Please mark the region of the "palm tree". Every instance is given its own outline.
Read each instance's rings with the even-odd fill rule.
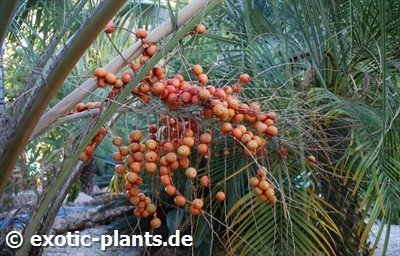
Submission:
[[[174,177],[174,185],[188,198],[204,196],[204,214],[193,217],[187,208],[175,208],[170,197],[159,193],[160,183],[149,176],[145,177],[149,192],[165,212],[164,218],[170,231],[180,229],[194,236],[194,255],[236,254],[245,255],[300,254],[365,255],[374,252],[377,242],[370,247],[367,239],[373,223],[378,219],[384,224],[399,223],[400,158],[399,149],[399,85],[397,43],[399,39],[399,1],[392,0],[374,1],[241,1],[225,0],[223,4],[218,1],[209,1],[207,5],[194,2],[178,12],[180,5],[163,7],[170,13],[171,21],[166,29],[162,24],[150,34],[148,40],[155,43],[165,39],[159,51],[136,75],[123,91],[93,123],[59,117],[67,110],[86,97],[100,97],[101,93],[89,96],[96,88],[93,78],[83,82],[84,93],[75,90],[58,102],[51,102],[51,107],[41,118],[32,135],[33,126],[24,133],[25,141],[17,141],[22,149],[28,137],[37,144],[44,136],[40,136],[51,124],[57,124],[55,131],[65,125],[72,127],[79,123],[85,130],[76,130],[71,148],[67,150],[57,178],[51,185],[26,232],[27,236],[44,232],[52,222],[52,216],[73,182],[79,168],[75,161],[102,125],[107,124],[111,133],[127,137],[130,130],[128,123],[147,133],[148,126],[159,119],[159,113],[149,114],[150,107],[129,96],[131,91],[160,60],[168,64],[168,76],[180,72],[188,79],[195,79],[188,70],[195,63],[203,65],[211,84],[221,87],[235,83],[240,74],[247,73],[252,77],[251,83],[243,88],[241,99],[247,103],[260,102],[262,112],[276,111],[281,134],[268,142],[266,157],[248,158],[242,154],[241,145],[220,133],[218,120],[201,124],[213,130],[214,141],[220,141],[212,148],[213,158],[199,161],[196,167],[201,175],[208,174],[214,183],[211,188],[194,192],[190,181],[184,177]],[[268,168],[267,178],[274,184],[278,202],[273,204],[259,200],[247,181],[256,174],[260,165]],[[93,61],[114,72],[119,71],[139,53],[141,44],[122,37],[111,39],[117,49],[133,43],[132,47],[125,51],[106,65],[99,60]],[[185,40],[181,40],[200,20],[207,25],[207,33]],[[121,26],[133,18],[131,1],[123,7],[117,16]],[[88,74],[93,67],[82,61],[75,66],[77,74]],[[98,147],[101,154],[112,154],[111,144],[106,141]],[[222,189],[228,198],[222,204],[214,199],[215,194]],[[160,112],[167,112],[166,107],[158,100],[151,103]],[[106,50],[109,40],[105,36],[98,49]],[[106,59],[112,56],[113,45],[105,55]],[[116,188],[121,181],[119,175],[115,175]],[[182,111],[173,112],[175,116],[187,114]],[[315,156],[316,162],[307,160],[308,156]],[[27,252],[30,248],[26,245],[20,253]],[[160,23],[153,17],[153,27]],[[83,60],[91,60],[89,55],[83,55]],[[376,240],[382,236],[383,224]],[[147,9],[156,12],[157,5]],[[390,232],[389,228],[385,234],[387,242]],[[139,23],[146,23],[144,14]],[[70,91],[59,91],[63,96]],[[158,253],[163,254],[167,248],[163,248]],[[27,89],[35,85],[27,83]],[[133,103],[134,109],[126,107]],[[14,150],[14,157],[20,153]],[[43,220],[45,225],[38,227]]]

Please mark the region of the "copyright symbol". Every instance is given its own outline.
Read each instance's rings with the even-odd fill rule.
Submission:
[[[23,241],[23,236],[17,231],[12,231],[8,233],[6,237],[6,244],[11,248],[16,249],[14,248],[18,248],[22,245]]]

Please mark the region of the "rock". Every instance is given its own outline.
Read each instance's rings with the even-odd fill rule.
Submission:
[[[93,203],[94,199],[94,198],[82,192],[80,192],[77,198],[74,202],[73,204],[78,206],[89,205]]]
[[[38,191],[30,190],[20,191],[17,195],[14,195],[14,199],[13,206],[14,209],[21,209],[19,212],[20,214],[25,213],[30,213],[32,209],[36,209],[39,200],[40,192]]]
[[[67,215],[66,219],[67,225],[67,229],[71,231],[72,230],[79,230],[83,228],[87,220],[86,217],[86,212],[82,211],[74,211]]]
[[[54,230],[56,234],[62,234],[66,232],[67,232],[68,224],[68,223],[65,219],[60,217],[56,217],[54,222],[53,225],[52,229]]]

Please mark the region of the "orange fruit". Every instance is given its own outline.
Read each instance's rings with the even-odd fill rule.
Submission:
[[[186,200],[183,196],[179,195],[175,197],[174,201],[176,205],[180,206],[184,206],[186,204]]]
[[[126,169],[124,165],[120,164],[117,164],[115,167],[115,171],[120,174],[123,174],[124,173]]]
[[[276,136],[278,133],[278,128],[274,126],[269,126],[266,131],[267,134],[271,136]]]
[[[150,139],[146,141],[145,144],[146,148],[149,150],[155,150],[157,147],[157,142],[154,140]]]
[[[196,208],[192,205],[190,207],[190,211],[193,215],[197,215],[200,214],[200,209]]]
[[[112,34],[115,30],[113,22],[113,20],[111,20],[106,24],[104,32],[108,34]]]
[[[200,180],[201,185],[204,187],[210,187],[211,183],[210,185],[210,180],[208,176],[202,176]]]
[[[145,155],[146,160],[149,162],[155,162],[157,160],[158,156],[158,154],[154,151],[148,151]]]
[[[161,178],[161,182],[164,186],[171,185],[171,179],[169,175],[163,175]]]
[[[165,191],[168,195],[172,196],[175,195],[177,191],[175,187],[172,185],[168,185],[165,187]]]
[[[201,134],[199,139],[201,143],[208,144],[212,142],[212,135],[208,133],[205,133]]]
[[[245,83],[249,82],[250,80],[250,76],[247,74],[242,74],[239,78],[240,82]]]
[[[218,193],[217,191],[216,198],[218,201],[224,201],[226,198],[226,194],[224,192],[220,191]]]
[[[119,149],[119,151],[122,156],[126,156],[129,155],[130,151],[128,147],[126,146],[121,146]]]
[[[266,191],[270,186],[268,182],[266,181],[260,181],[258,185],[258,186],[261,190]]]
[[[145,168],[147,172],[151,174],[157,171],[157,164],[153,162],[146,162],[145,164]]]
[[[202,143],[203,144],[199,144],[197,147],[197,150],[198,154],[204,155],[205,154],[208,152],[208,146],[206,144]]]
[[[157,217],[153,218],[150,222],[150,225],[154,228],[159,228],[161,225],[161,220],[158,218]]]
[[[200,84],[204,85],[208,82],[208,78],[206,74],[200,74],[199,76],[198,74],[198,79],[200,83]]]
[[[135,130],[131,132],[130,135],[130,139],[134,142],[139,142],[141,140],[142,136],[142,132],[139,130]]]
[[[193,73],[198,76],[203,73],[203,68],[199,65],[197,64],[193,66],[192,69]]]
[[[191,167],[190,167],[186,169],[185,172],[185,176],[190,179],[192,179],[196,177],[197,175],[197,170],[195,168]]]
[[[104,78],[106,76],[107,72],[105,68],[104,68],[99,67],[95,69],[94,73],[94,77],[97,78]]]
[[[249,181],[249,184],[254,187],[258,186],[259,182],[260,182],[258,178],[256,177],[251,177]]]
[[[204,203],[202,199],[194,199],[192,203],[192,204],[194,208],[201,209],[203,207]]]
[[[117,136],[113,138],[112,141],[113,145],[119,147],[123,144],[123,139],[121,137]]]
[[[119,151],[114,153],[113,154],[113,159],[117,162],[122,161],[122,156]]]
[[[147,31],[144,29],[141,28],[137,29],[135,33],[138,38],[143,39],[147,37]]]
[[[202,34],[206,31],[206,27],[202,24],[199,24],[195,26],[194,31],[198,34]]]
[[[177,155],[175,153],[171,152],[169,154],[168,152],[165,156],[165,158],[168,163],[172,163],[177,161]]]
[[[177,154],[180,156],[182,156],[186,157],[190,155],[190,148],[188,146],[184,145],[180,146],[177,150]]]
[[[126,180],[130,183],[132,183],[136,182],[136,181],[138,177],[137,173],[133,172],[129,172],[126,176]]]

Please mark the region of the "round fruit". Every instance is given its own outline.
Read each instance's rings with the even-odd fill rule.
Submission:
[[[93,137],[93,142],[98,143],[100,143],[103,139],[104,138],[100,135],[95,135],[94,139]]]
[[[161,178],[161,183],[165,186],[171,185],[171,179],[169,175],[163,175]]]
[[[205,154],[208,152],[208,146],[206,144],[202,143],[203,144],[199,144],[197,147],[197,150],[198,154],[204,155]]]
[[[119,151],[114,153],[113,154],[113,159],[117,162],[122,161],[122,156]]]
[[[200,74],[199,76],[198,74],[198,79],[200,83],[200,84],[204,85],[208,82],[208,78],[206,74]]]
[[[198,76],[203,73],[203,68],[199,65],[197,64],[193,66],[192,69],[193,73]]]
[[[309,157],[308,155],[308,161],[312,163],[315,163],[316,162],[316,158],[314,156],[310,155]]]
[[[166,142],[168,143],[165,143],[162,147],[164,151],[169,153],[170,152],[174,151],[174,145],[170,142]]]
[[[165,158],[168,163],[172,163],[177,161],[177,155],[175,153],[171,152],[169,154],[168,152],[165,156]]]
[[[130,137],[133,142],[139,142],[141,139],[143,134],[142,133],[140,130],[135,130],[130,133]]]
[[[186,203],[186,199],[182,196],[179,195],[175,197],[174,201],[176,205],[180,206],[184,206]]]
[[[190,211],[193,215],[197,215],[200,214],[200,209],[196,208],[192,205],[190,207]]]
[[[158,154],[154,151],[148,151],[145,155],[146,160],[149,162],[155,162],[157,160],[158,156]]]
[[[269,126],[266,131],[267,134],[271,136],[276,136],[278,133],[278,128],[274,126]]]
[[[113,28],[114,25],[112,20],[110,20],[106,25],[106,29],[103,31],[108,34],[112,34],[115,30],[114,26]]]
[[[164,175],[168,175],[169,173],[169,168],[166,166],[161,166],[159,170],[161,176],[162,175],[163,176]]]
[[[212,135],[208,133],[204,133],[200,135],[200,139],[199,137],[201,143],[208,144],[212,142]]]
[[[113,145],[119,147],[123,144],[123,139],[121,137],[117,136],[113,138],[112,141]]]
[[[182,141],[183,144],[189,147],[193,146],[195,142],[194,138],[192,137],[184,137]]]
[[[254,190],[255,194],[259,196],[259,195],[263,194],[263,190],[262,190],[258,187],[254,187]]]
[[[261,190],[266,191],[270,186],[268,182],[266,181],[260,181],[258,185],[258,186]]]
[[[256,177],[251,177],[249,181],[250,185],[254,187],[258,186],[259,182],[260,182],[258,178]]]
[[[157,164],[153,162],[146,162],[145,164],[145,168],[148,173],[150,173],[150,174],[155,172],[156,170],[157,172]]]
[[[116,82],[117,78],[118,77],[114,74],[110,72],[108,72],[104,78],[106,83],[112,85]]]
[[[177,154],[180,156],[182,156],[186,157],[190,155],[190,148],[188,146],[184,145],[180,146],[177,150]]]
[[[232,124],[228,122],[226,122],[222,124],[221,129],[222,133],[226,134],[232,131],[233,129]]]
[[[121,155],[123,156],[127,156],[130,152],[129,148],[126,146],[121,146],[119,149]]]
[[[191,167],[190,167],[188,168],[187,168],[185,172],[185,176],[190,179],[192,179],[196,177],[197,175],[197,170],[195,168]]]
[[[115,171],[120,174],[123,174],[124,173],[126,169],[124,165],[120,164],[117,164],[115,167]]]
[[[98,132],[97,135],[102,135],[107,131],[105,127],[101,127]]]
[[[105,68],[96,68],[94,72],[94,76],[98,78],[104,78],[106,76],[107,72]]]
[[[224,201],[226,198],[226,194],[224,192],[220,191],[218,193],[217,191],[216,198],[218,201]]]
[[[257,149],[258,145],[259,146],[256,140],[251,140],[246,143],[246,147],[251,150],[253,150]]]
[[[264,194],[269,198],[273,198],[274,196],[274,189],[271,187],[269,187],[265,192]]]
[[[92,155],[93,154],[95,150],[94,146],[90,145],[86,147],[84,151],[87,155]]]
[[[198,34],[202,34],[206,31],[206,27],[202,24],[199,24],[195,26],[194,31]]]
[[[149,214],[150,215],[154,214],[156,212],[157,208],[157,206],[151,203],[147,205],[146,210]]]
[[[242,83],[246,83],[250,81],[250,76],[247,74],[242,74],[239,79]]]
[[[83,152],[82,152],[79,159],[84,162],[85,162],[89,160],[89,155],[87,153]]]
[[[150,225],[154,228],[159,228],[161,225],[161,220],[158,218],[157,217],[153,218],[150,222]]]
[[[142,167],[142,163],[140,162],[133,162],[130,166],[130,170],[133,172],[138,173],[140,172]]]
[[[208,176],[203,176],[202,178],[201,176],[200,182],[203,187],[210,187],[211,183],[210,185],[210,180]]]
[[[140,28],[138,29],[137,29],[135,34],[136,34],[137,37],[143,39],[147,37],[147,31],[144,29]]]
[[[142,162],[144,157],[142,152],[138,151],[140,152],[135,152],[132,157],[133,157],[134,161],[138,162]]]
[[[150,45],[146,50],[148,56],[151,57],[156,53],[158,49],[156,45]]]
[[[177,191],[175,187],[172,185],[167,185],[165,188],[166,193],[171,196],[175,195]]]
[[[266,114],[267,115],[267,119],[276,120],[277,114],[275,112],[271,111]]]
[[[204,203],[202,199],[194,199],[192,204],[194,208],[201,209],[203,207]]]
[[[126,178],[129,183],[133,183],[136,182],[136,181],[138,177],[137,173],[133,172],[129,172],[126,176]]]
[[[134,142],[130,144],[130,149],[132,153],[134,153],[140,151],[140,144],[136,142]]]
[[[149,150],[155,150],[157,147],[157,142],[154,140],[150,139],[146,141],[145,144],[146,148]]]

